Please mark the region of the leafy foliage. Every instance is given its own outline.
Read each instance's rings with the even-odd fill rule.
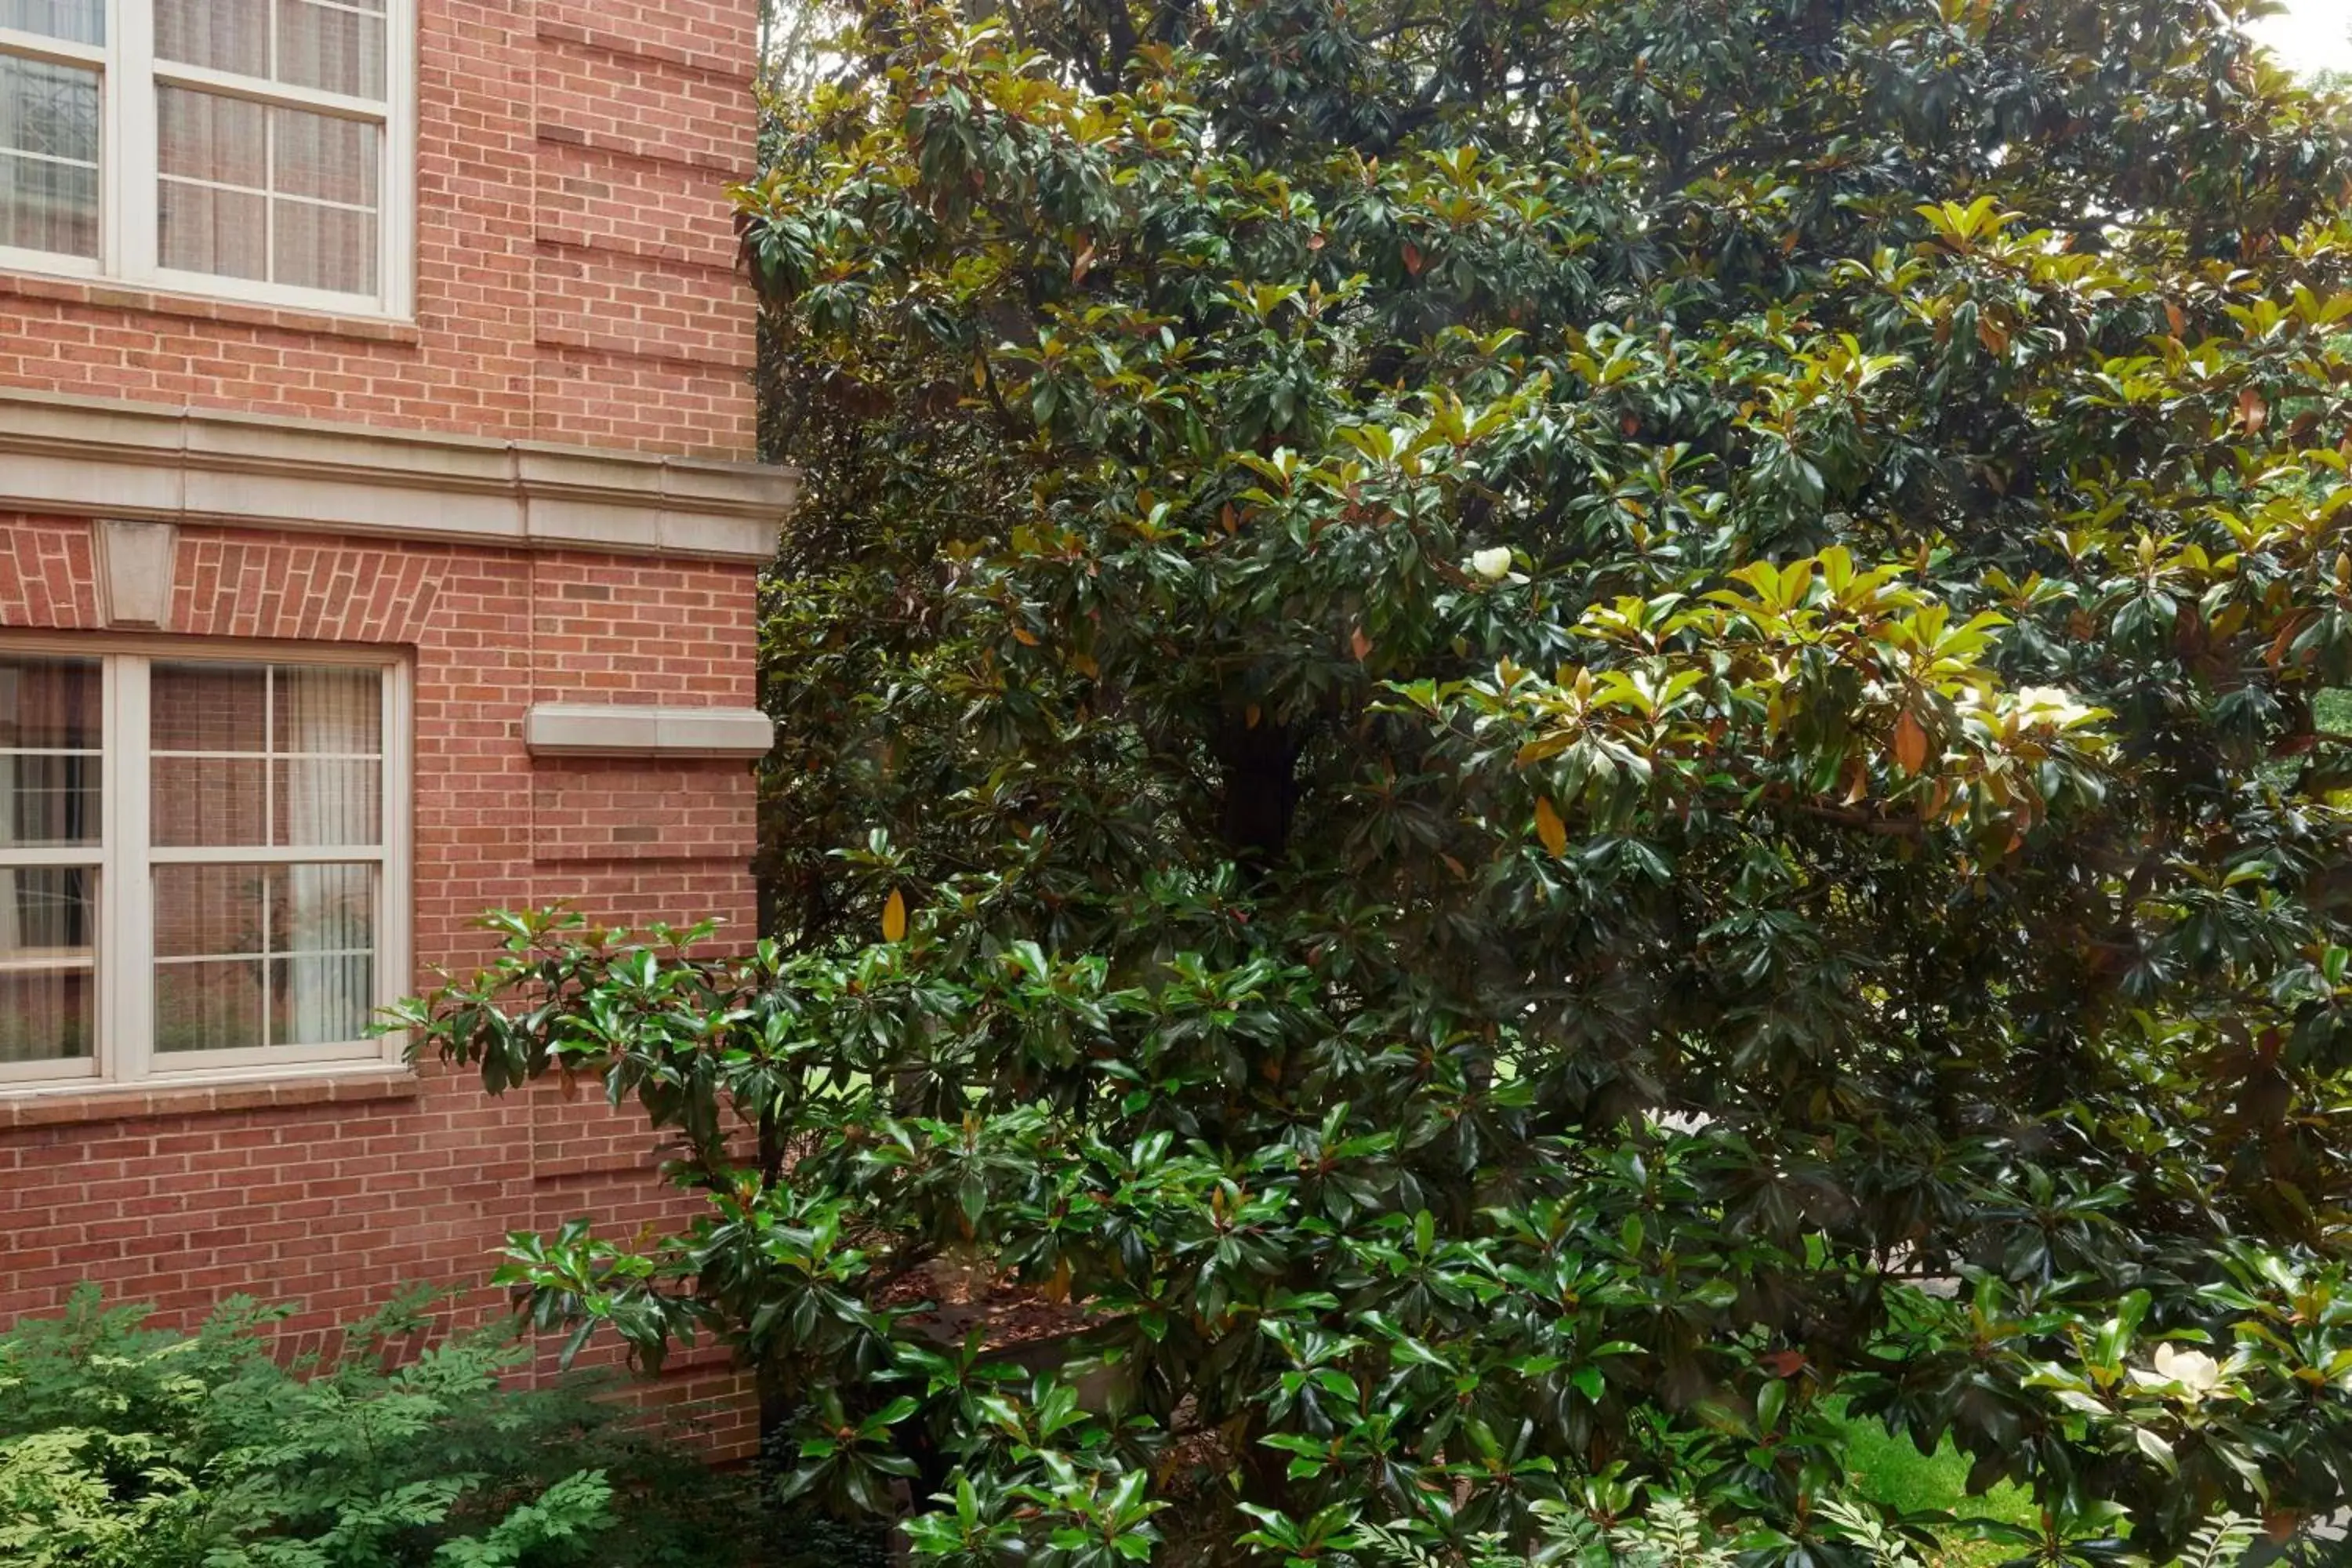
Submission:
[[[584,1378],[534,1392],[499,1386],[519,1356],[510,1333],[479,1333],[425,1343],[421,1298],[396,1304],[349,1334],[344,1353],[331,1363],[286,1368],[268,1355],[274,1312],[231,1301],[192,1337],[143,1329],[143,1308],[105,1308],[87,1287],[59,1320],[23,1320],[0,1340],[0,1561],[36,1568],[673,1568],[740,1561],[741,1527],[755,1519],[743,1489],[713,1475],[690,1452],[671,1449]]]
[[[807,1496],[854,1510],[929,1498],[919,1548],[957,1561],[1140,1562],[1207,1511],[1211,1552],[1323,1562],[1374,1526],[1458,1555],[1484,1538],[1530,1550],[1563,1505],[1608,1530],[1671,1495],[1755,1563],[1863,1563],[1826,1399],[2037,1499],[2015,1550],[2044,1563],[2163,1560],[2221,1509],[2261,1513],[2269,1553],[2352,1493],[2352,1349],[2346,1268],[2352,1053],[2351,742],[2316,717],[2352,673],[2347,146],[2340,105],[2300,92],[2204,0],[1241,0],[1032,4],[985,20],[932,5],[854,6],[835,79],[775,109],[770,171],[741,196],[745,254],[769,299],[767,437],[811,481],[766,606],[772,944],[730,961],[510,917],[508,962],[407,1012],[419,1048],[480,1064],[493,1089],[549,1071],[598,1072],[682,1139],[678,1173],[709,1205],[687,1235],[625,1246],[586,1226],[517,1243],[509,1271],[548,1323],[610,1324],[648,1358],[688,1333],[719,1335],[761,1371]],[[989,1320],[916,1310],[947,1264],[996,1269],[1061,1316],[1059,1345],[1014,1357]]]

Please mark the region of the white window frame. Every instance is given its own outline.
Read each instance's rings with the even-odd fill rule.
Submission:
[[[96,658],[102,668],[100,844],[5,850],[11,867],[97,867],[94,1049],[89,1058],[0,1064],[0,1097],[16,1091],[145,1087],[275,1079],[313,1072],[404,1065],[405,1037],[390,1035],[358,1042],[160,1053],[152,1048],[155,974],[152,897],[155,868],[181,864],[370,864],[378,866],[373,1006],[388,1006],[412,989],[410,835],[413,765],[413,679],[409,661],[396,651],[340,645],[246,643],[207,638],[78,638],[0,634],[0,655]],[[382,827],[379,847],[172,847],[151,846],[149,674],[155,662],[356,666],[378,669],[383,677]]]
[[[106,0],[106,44],[88,45],[0,26],[0,54],[97,70],[100,75],[100,245],[96,258],[0,246],[0,270],[106,281],[181,294],[341,315],[410,321],[414,308],[416,0],[385,0],[386,99],[383,103],[154,58],[152,0]],[[379,125],[377,293],[353,294],[163,268],[159,261],[159,89],[177,86]]]

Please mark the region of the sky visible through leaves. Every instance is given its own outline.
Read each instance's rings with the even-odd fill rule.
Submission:
[[[2282,14],[2255,23],[2251,29],[2297,71],[2352,69],[2352,0],[2288,0]]]

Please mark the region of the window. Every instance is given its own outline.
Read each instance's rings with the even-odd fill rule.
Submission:
[[[387,1044],[367,1034],[374,1012],[405,986],[405,867],[394,847],[405,819],[402,667],[379,661],[28,648],[0,647],[0,1089],[51,1080],[151,1080],[383,1058]]]
[[[380,314],[404,313],[408,289],[408,40],[414,0],[0,0],[0,267],[95,277],[268,303]]]

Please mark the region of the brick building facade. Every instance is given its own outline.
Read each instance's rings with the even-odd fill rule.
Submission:
[[[17,0],[0,5],[0,1321],[56,1307],[84,1279],[186,1321],[236,1290],[300,1303],[299,1329],[351,1319],[406,1280],[478,1281],[501,1235],[591,1212],[627,1227],[662,1213],[653,1141],[635,1121],[550,1089],[488,1100],[468,1079],[409,1068],[353,1020],[487,952],[479,911],[565,900],[614,923],[715,914],[750,927],[754,758],[769,734],[753,703],[753,587],[793,495],[790,471],[752,466],[751,303],[733,267],[727,184],[750,172],[753,0]]]

